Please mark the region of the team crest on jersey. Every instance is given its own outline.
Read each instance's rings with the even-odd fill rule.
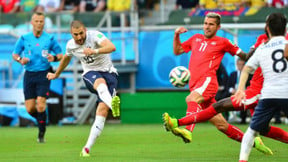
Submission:
[[[197,38],[196,37],[196,42],[201,42],[202,40],[203,39]]]
[[[215,46],[216,44],[216,42],[212,41],[214,42],[210,42],[212,43],[210,44]]]

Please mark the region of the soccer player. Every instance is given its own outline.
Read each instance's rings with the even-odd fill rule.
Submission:
[[[247,162],[251,151],[251,148],[254,142],[254,138],[261,132],[263,134],[269,132],[269,124],[275,112],[281,110],[279,109],[287,110],[288,100],[288,93],[287,89],[288,79],[288,72],[287,67],[288,61],[284,57],[284,52],[285,44],[288,43],[284,36],[286,29],[287,20],[285,16],[281,13],[271,13],[266,22],[266,29],[268,33],[270,40],[266,43],[257,48],[254,54],[248,61],[244,67],[241,74],[240,79],[239,86],[237,91],[235,95],[235,99],[236,103],[240,103],[242,99],[245,99],[245,85],[247,81],[247,76],[257,68],[261,67],[264,79],[263,87],[261,91],[261,96],[258,104],[255,109],[255,111],[250,124],[243,137],[241,145],[240,157],[239,162]]]
[[[54,61],[59,61],[62,57],[62,50],[60,46],[54,37],[43,31],[45,18],[44,14],[40,12],[36,12],[32,14],[31,23],[33,28],[32,31],[21,36],[16,43],[15,48],[13,52],[13,59],[22,65],[24,65],[25,71],[23,84],[25,100],[25,105],[26,109],[29,114],[37,119],[39,131],[38,134],[38,143],[45,143],[44,137],[46,130],[46,99],[49,95],[50,81],[45,77],[51,68],[50,63]],[[51,52],[55,53],[52,56]]]
[[[105,121],[110,108],[114,117],[120,116],[120,98],[116,94],[116,89],[118,81],[117,78],[117,71],[114,67],[111,59],[109,54],[117,49],[114,45],[104,34],[100,32],[95,30],[87,31],[85,26],[82,22],[74,20],[71,24],[70,31],[73,38],[69,40],[66,46],[66,53],[60,63],[60,64],[55,73],[48,73],[47,77],[49,80],[57,78],[69,63],[72,57],[72,56],[76,56],[81,62],[83,69],[83,79],[88,90],[92,93],[98,96],[98,103],[95,120],[91,128],[89,137],[86,144],[83,148],[80,154],[81,157],[88,157],[91,155],[89,153],[98,136],[100,135],[104,127]]]
[[[206,109],[202,111],[184,117],[180,119],[170,118],[169,113],[164,113],[164,120],[165,124],[168,128],[166,129],[173,129],[179,126],[187,125],[195,123],[207,121],[208,120],[217,114],[228,111],[235,111],[233,110],[240,111],[246,109],[250,109],[251,116],[253,116],[254,110],[258,102],[262,87],[264,78],[263,79],[262,71],[259,66],[255,71],[249,85],[245,91],[246,99],[242,101],[244,103],[238,103],[234,100],[235,96],[232,96],[228,98],[223,99],[214,104],[213,104]],[[272,126],[270,126],[269,130],[270,131],[264,134],[260,131],[261,135],[278,140],[284,143],[288,143],[288,133],[280,128]],[[261,44],[268,41],[267,34],[261,34],[258,38],[252,50],[256,48]],[[286,40],[288,40],[288,33],[286,36]],[[273,153],[269,151],[271,155]]]
[[[220,15],[215,13],[208,13],[205,18],[203,30],[204,30],[204,35],[200,34],[196,34],[182,44],[180,41],[179,35],[187,31],[187,29],[180,27],[175,30],[174,43],[173,45],[175,54],[178,55],[191,50],[192,52],[189,65],[189,69],[191,76],[189,83],[189,86],[191,93],[187,96],[186,101],[188,106],[186,116],[190,115],[206,108],[216,102],[214,98],[217,92],[218,88],[216,73],[216,71],[225,53],[228,52],[233,55],[237,55],[246,60],[249,56],[240,50],[240,48],[232,44],[228,39],[216,36],[217,31],[220,29]],[[228,123],[222,115],[221,113],[208,120],[217,127],[217,129],[226,134],[228,137],[240,142],[243,136],[243,132],[238,128]],[[195,125],[187,125],[185,129],[176,127],[172,129],[168,126],[166,126],[166,130],[171,130],[173,134],[181,137],[186,143],[191,142],[192,138],[192,132]],[[255,147],[263,152],[267,152],[266,146],[262,144],[261,138],[257,138]],[[164,120],[166,118],[164,113]],[[167,125],[166,121],[164,125]]]

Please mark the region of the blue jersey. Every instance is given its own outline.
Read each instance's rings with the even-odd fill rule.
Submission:
[[[28,33],[23,35],[18,39],[13,52],[15,54],[21,55],[19,56],[29,58],[30,61],[23,67],[28,71],[35,72],[40,71],[44,71],[50,68],[50,63],[44,54],[45,53],[54,54],[52,55],[61,54],[62,50],[60,46],[53,36],[52,36],[45,32],[42,33],[40,37],[35,37],[35,36],[32,31]]]

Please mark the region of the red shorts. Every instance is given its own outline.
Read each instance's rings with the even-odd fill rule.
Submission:
[[[237,105],[235,101],[233,101],[234,97],[235,96],[231,96],[232,103],[235,110],[242,110],[247,109],[245,110],[249,109],[252,117],[253,113],[254,113],[254,109],[258,103],[260,95],[260,91],[262,90],[260,90],[249,88],[248,88],[245,90],[246,100],[242,100],[242,104],[240,107],[240,103],[238,104]]]
[[[200,104],[203,110],[204,109],[208,107],[212,104],[216,102],[215,97],[218,90],[218,84],[217,77],[215,76],[206,76],[201,78],[200,78],[193,87],[190,87],[190,91],[192,92],[193,91],[199,92],[198,93],[203,96],[204,100],[204,102]]]

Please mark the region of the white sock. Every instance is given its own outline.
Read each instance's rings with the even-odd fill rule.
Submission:
[[[257,134],[257,132],[252,129],[249,126],[243,137],[241,144],[240,155],[240,159],[238,160],[244,160],[248,161],[249,156],[254,143],[254,140]]]
[[[98,85],[97,90],[98,93],[101,100],[111,109],[112,105],[111,107],[112,98],[107,86],[105,86],[107,85],[102,83]]]
[[[96,139],[101,133],[104,127],[105,122],[106,118],[102,116],[97,116],[96,114],[96,118],[91,128],[89,136],[87,142],[85,146],[85,148],[88,148],[90,150],[94,143],[95,143]]]

